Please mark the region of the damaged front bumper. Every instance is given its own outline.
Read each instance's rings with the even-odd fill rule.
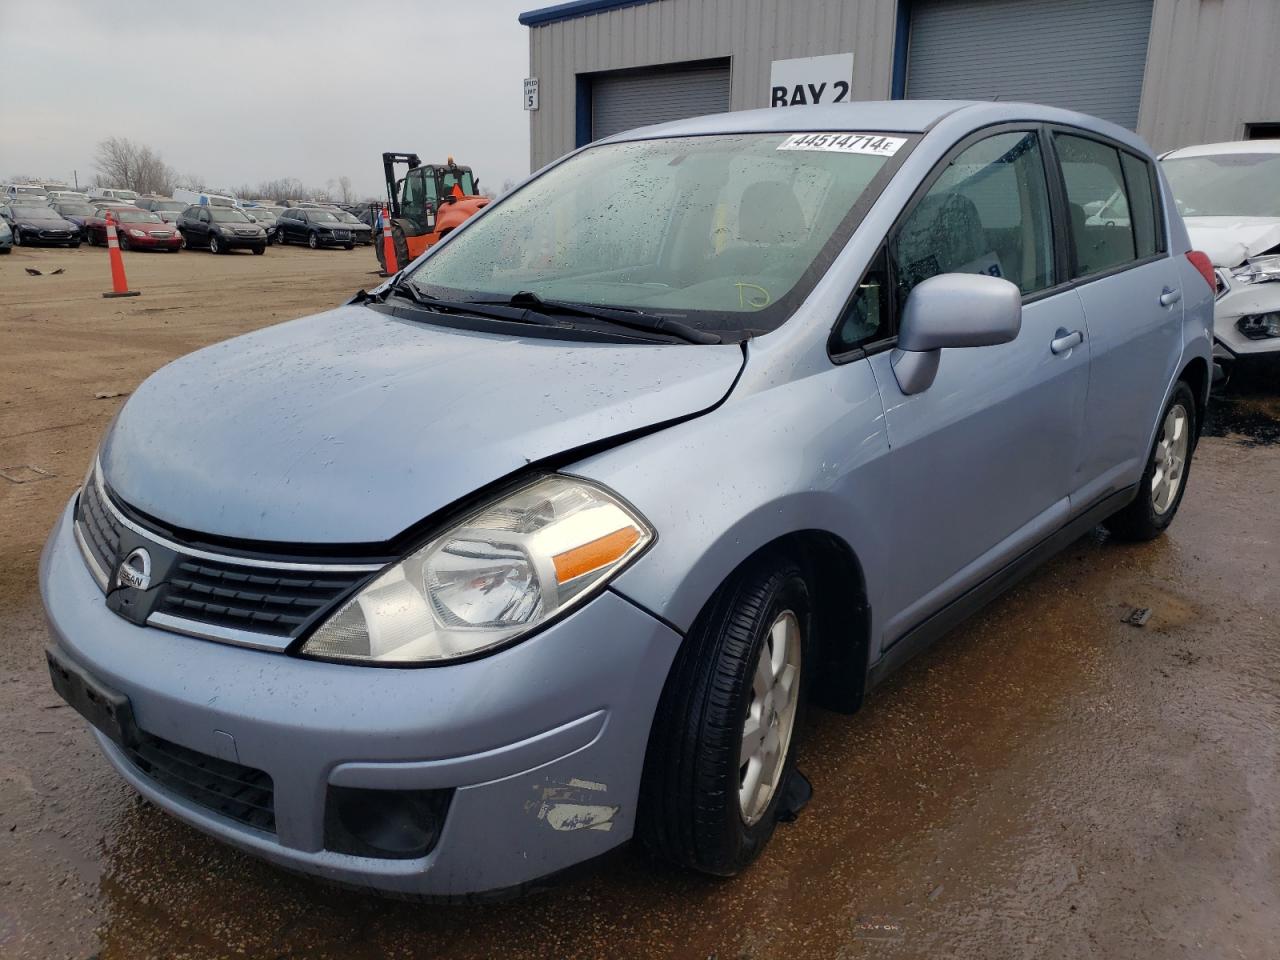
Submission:
[[[1215,304],[1214,335],[1215,340],[1214,355],[1216,360],[1225,361],[1280,354],[1280,282],[1275,281],[1248,283],[1236,279],[1229,270],[1218,269],[1219,294]]]
[[[41,561],[41,589],[51,628],[50,667],[67,671],[64,682],[117,693],[128,705],[130,736],[103,723],[94,732],[113,767],[140,793],[192,826],[275,863],[336,881],[407,895],[456,898],[517,889],[605,852],[631,837],[651,717],[681,637],[611,590],[522,643],[475,661],[416,670],[323,663],[200,640],[130,623],[108,610],[73,538],[73,500],[55,527]],[[403,807],[379,805],[380,799],[420,798],[419,810],[440,818],[422,856],[394,852]],[[383,809],[389,822],[361,832],[366,848],[351,841]],[[209,798],[234,793],[231,807]],[[342,802],[358,816],[338,817]]]

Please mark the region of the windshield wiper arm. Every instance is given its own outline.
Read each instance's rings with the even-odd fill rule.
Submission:
[[[422,292],[410,283],[396,281],[385,294],[401,296],[426,309],[446,313],[464,313],[487,318],[552,327],[565,327],[564,323],[547,314],[528,307],[478,301],[441,299]]]
[[[518,291],[506,301],[484,301],[487,303],[532,308],[545,313],[554,312],[574,316],[599,319],[636,330],[665,335],[691,343],[705,345],[723,343],[719,335],[698,329],[680,321],[631,308],[598,306],[582,303],[543,298],[531,291]]]

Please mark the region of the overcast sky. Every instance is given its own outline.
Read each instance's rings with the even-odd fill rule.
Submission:
[[[178,172],[199,174],[210,188],[291,176],[315,187],[347,174],[360,196],[383,194],[380,153],[385,150],[416,152],[425,160],[443,161],[448,153],[474,168],[483,186],[495,189],[528,173],[529,116],[521,108],[522,81],[528,69],[528,33],[516,16],[553,0],[421,0],[393,3],[382,0],[127,0],[0,0],[0,178],[23,175],[70,181],[76,169],[82,184],[92,175],[95,144],[113,134],[152,146]]]

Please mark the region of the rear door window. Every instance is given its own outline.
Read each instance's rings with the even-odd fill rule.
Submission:
[[[1072,246],[1074,253],[1073,279],[1116,269],[1139,259],[1131,200],[1126,187],[1120,149],[1093,139],[1059,132],[1055,138],[1067,195]],[[1148,185],[1147,208],[1147,226],[1150,231],[1154,226]],[[1149,245],[1154,246],[1154,232],[1148,238]]]

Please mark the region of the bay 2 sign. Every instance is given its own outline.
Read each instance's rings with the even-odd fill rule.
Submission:
[[[849,102],[853,68],[853,53],[773,60],[771,69],[771,107]]]

